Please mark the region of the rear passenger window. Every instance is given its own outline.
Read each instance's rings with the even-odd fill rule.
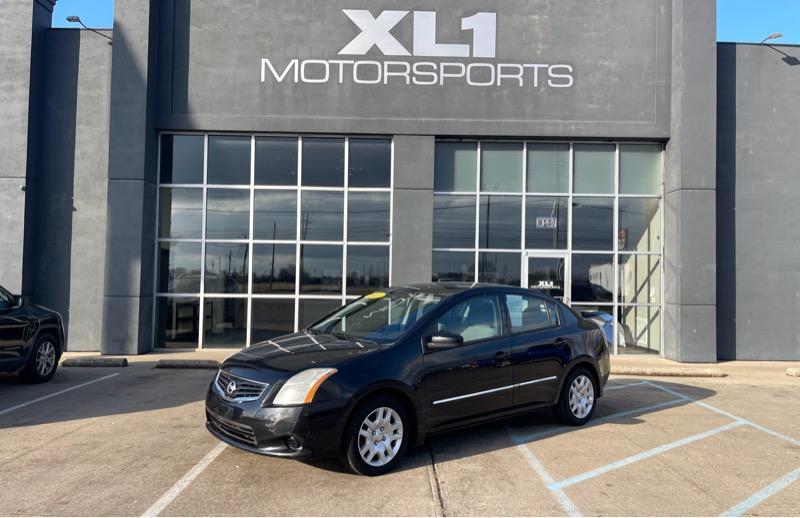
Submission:
[[[521,333],[548,328],[558,324],[558,319],[556,307],[553,303],[539,298],[520,295],[506,295],[506,304],[508,309],[511,325],[512,333]]]
[[[494,296],[476,296],[456,305],[438,318],[437,325],[437,330],[461,335],[465,343],[493,338],[502,335],[502,316],[499,300]]]

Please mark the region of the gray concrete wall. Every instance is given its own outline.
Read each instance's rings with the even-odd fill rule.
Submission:
[[[154,122],[156,97],[154,93],[157,74],[157,60],[155,44],[151,45],[151,36],[158,33],[157,2],[150,0],[116,0],[111,75],[105,270],[102,342],[102,352],[109,354],[135,354],[150,350],[152,342],[153,262],[155,232],[157,156],[157,133]]]
[[[714,0],[674,0],[672,14],[672,69],[671,136],[667,147],[665,176],[664,283],[664,354],[669,358],[685,362],[712,362],[716,360],[716,163],[715,159],[716,119],[713,108],[716,104],[716,8]]]
[[[34,262],[38,302],[59,311],[65,320],[69,350],[100,350],[102,302],[105,255],[105,237],[108,143],[108,119],[111,47],[107,39],[88,31],[65,29],[52,29],[48,31],[45,51],[46,65],[40,102],[42,118],[42,129],[37,143],[39,159],[38,167],[40,184],[37,206],[37,231],[38,253]]]
[[[719,302],[718,326],[720,359],[761,360],[800,360],[800,243],[800,232],[794,218],[800,193],[798,130],[800,107],[797,102],[800,73],[800,47],[719,44],[718,109],[719,124],[717,181],[719,268],[717,290]]]
[[[669,106],[671,15],[669,0],[605,0],[597,3],[578,0],[450,0],[441,2],[385,0],[361,1],[344,0],[194,1],[162,2],[159,47],[161,67],[159,124],[160,128],[308,132],[349,132],[424,135],[503,135],[524,136],[666,138],[670,135]],[[280,73],[291,59],[346,60],[470,63],[568,64],[574,68],[574,87],[551,89],[543,78],[538,88],[532,87],[533,71],[525,72],[530,81],[522,88],[512,79],[499,86],[467,86],[458,80],[442,85],[420,86],[393,77],[387,84],[354,84],[350,78],[339,83],[337,67],[327,84],[295,84],[290,76],[279,83],[268,73],[266,82],[261,82],[261,58],[268,58]],[[496,59],[409,56],[384,56],[375,46],[363,56],[338,54],[360,31],[341,10],[345,9],[369,9],[376,17],[381,10],[437,10],[437,42],[469,44],[471,32],[460,30],[460,19],[480,11],[497,12]],[[390,31],[409,52],[413,51],[413,13],[409,13]],[[320,76],[320,69],[308,69],[307,77]]]

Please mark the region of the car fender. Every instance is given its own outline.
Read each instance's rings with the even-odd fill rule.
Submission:
[[[590,365],[596,378],[598,385],[598,393],[597,397],[602,397],[604,388],[602,381],[603,381],[603,376],[597,359],[587,354],[582,354],[572,359],[564,368],[563,374],[559,380],[558,390],[557,394],[561,394],[564,382],[571,371],[578,366],[588,364]]]

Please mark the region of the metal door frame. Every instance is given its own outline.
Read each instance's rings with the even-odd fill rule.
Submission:
[[[521,282],[522,287],[529,288],[528,282],[529,280],[529,259],[534,258],[561,259],[564,261],[564,285],[563,289],[564,293],[563,300],[564,304],[571,306],[571,267],[570,252],[565,250],[524,250],[522,256]]]

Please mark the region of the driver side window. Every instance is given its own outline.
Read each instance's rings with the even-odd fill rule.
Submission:
[[[437,331],[460,335],[466,343],[502,336],[502,314],[498,299],[493,295],[475,296],[457,304],[438,318],[437,323]]]

